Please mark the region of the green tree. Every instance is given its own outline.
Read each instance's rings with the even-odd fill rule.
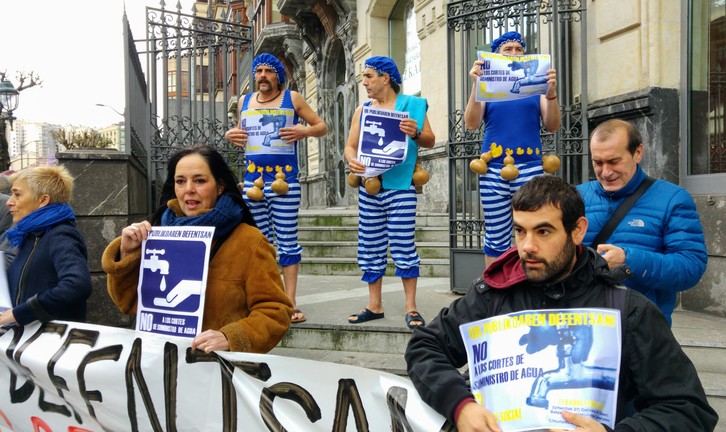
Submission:
[[[7,123],[4,119],[0,119],[0,172],[7,170],[10,165],[9,147],[7,139]],[[19,92],[35,86],[42,86],[42,81],[36,73],[32,71],[28,73],[22,72],[17,72],[16,79],[19,84],[16,88]],[[6,71],[0,71],[0,81],[6,78]]]

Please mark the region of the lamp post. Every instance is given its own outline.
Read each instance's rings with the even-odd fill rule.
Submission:
[[[3,121],[8,119],[12,131],[12,123],[15,119],[13,115],[13,111],[16,110],[19,103],[19,92],[9,80],[3,79],[0,83],[0,115]],[[2,114],[4,110],[5,114]]]
[[[4,78],[0,82],[0,170],[6,170],[9,165],[9,158],[8,143],[5,124],[6,120],[8,121],[12,131],[12,124],[15,119],[12,112],[17,109],[19,102],[19,92],[10,81]]]
[[[112,106],[100,103],[96,103],[96,106],[105,107],[106,107],[112,110],[119,115],[125,119],[125,115],[114,108]]]

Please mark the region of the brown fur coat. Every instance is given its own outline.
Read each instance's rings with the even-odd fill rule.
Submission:
[[[209,265],[202,330],[214,329],[224,333],[228,340],[231,351],[266,353],[276,346],[289,329],[292,305],[284,290],[275,257],[275,251],[259,230],[246,224],[240,224],[224,242]],[[107,289],[112,300],[123,313],[135,316],[137,308],[137,293],[141,248],[120,260],[120,237],[112,241],[104,252],[102,259],[103,270],[108,274]]]

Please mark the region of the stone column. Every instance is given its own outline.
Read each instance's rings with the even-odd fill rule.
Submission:
[[[106,291],[106,276],[101,267],[102,254],[109,242],[120,235],[121,229],[131,223],[145,219],[150,212],[147,208],[148,187],[146,169],[134,156],[104,149],[82,149],[57,153],[58,163],[65,166],[75,178],[73,197],[71,203],[77,218],[76,223],[87,244],[88,250],[88,259],[93,285],[93,293],[89,301],[87,321],[94,324],[117,326],[131,326],[134,318],[122,314],[111,301]]]

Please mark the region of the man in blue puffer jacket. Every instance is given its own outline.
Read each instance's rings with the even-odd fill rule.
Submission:
[[[660,307],[670,324],[677,293],[690,288],[698,282],[706,269],[707,255],[703,232],[694,201],[686,190],[667,181],[656,180],[637,201],[614,230],[610,237],[597,246],[597,250],[607,261],[611,269],[625,263],[633,275],[623,283],[642,293]],[[613,118],[601,124],[591,134],[590,149],[593,167],[597,180],[582,184],[577,187],[584,200],[589,224],[584,244],[590,245],[624,199],[634,193],[647,176],[639,164],[643,156],[643,147],[641,135],[632,123]]]

